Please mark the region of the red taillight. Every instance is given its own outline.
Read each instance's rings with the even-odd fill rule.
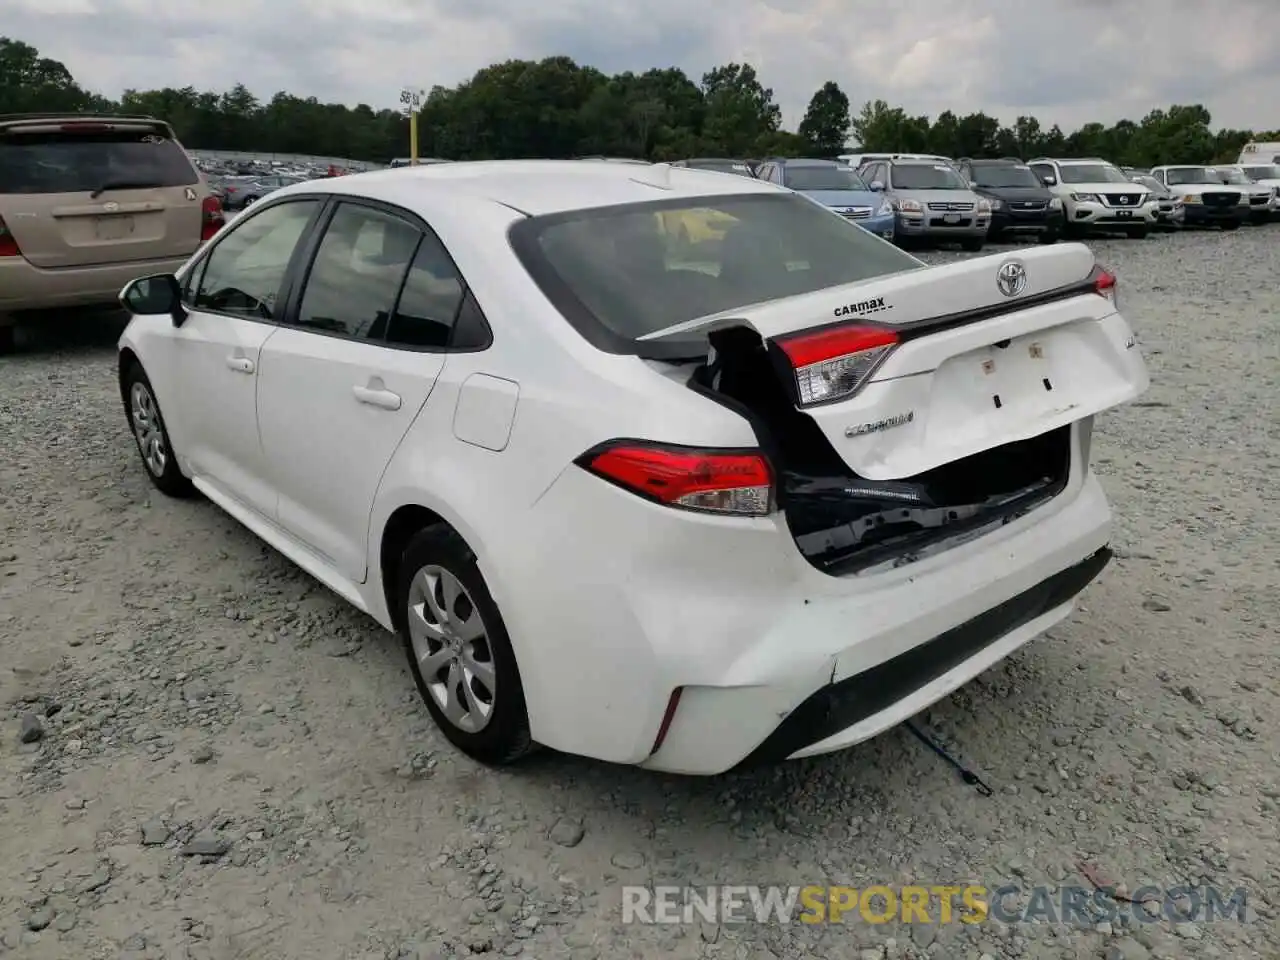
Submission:
[[[670,729],[681,698],[683,687],[677,687],[672,693],[660,724],[660,727],[651,750],[650,757],[661,748]]]
[[[745,516],[766,516],[773,508],[773,473],[766,458],[757,451],[716,450],[658,444],[642,441],[618,441],[597,447],[578,458],[577,463],[589,471],[621,487],[657,503],[698,511]]]
[[[1117,278],[1104,268],[1098,267],[1095,272],[1095,288],[1098,294],[1114,301],[1116,296]]]
[[[0,217],[0,257],[16,257],[22,255],[15,237],[13,236],[2,217]]]
[[[225,223],[225,219],[220,200],[215,196],[208,196],[202,202],[202,223],[201,242],[206,241],[213,237]]]
[[[798,404],[807,406],[849,397],[859,389],[889,353],[900,341],[896,331],[881,327],[839,324],[778,338],[774,341],[794,370]]]

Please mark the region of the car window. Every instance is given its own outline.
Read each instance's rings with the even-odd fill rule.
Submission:
[[[419,229],[401,218],[374,208],[352,203],[340,203],[328,224],[307,277],[296,323],[301,327],[363,339],[383,339],[387,331],[387,323],[421,235]]]
[[[464,293],[463,281],[442,243],[433,235],[425,235],[418,246],[388,328],[386,339],[389,343],[425,348],[443,348],[448,346]]]
[[[271,319],[275,313],[276,301],[286,272],[298,241],[317,208],[318,200],[300,200],[266,207],[238,221],[207,256],[192,306],[257,319]],[[194,273],[202,271],[198,265]]]
[[[92,192],[115,183],[152,187],[171,187],[199,184],[199,175],[180,145],[155,128],[123,127],[114,129],[107,123],[66,123],[59,131],[25,133],[20,126],[0,140],[0,192],[15,194],[48,194]]]

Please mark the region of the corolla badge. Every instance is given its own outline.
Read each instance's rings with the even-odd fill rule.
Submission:
[[[1016,297],[1025,290],[1027,283],[1027,276],[1025,267],[1019,262],[1014,260],[1010,260],[1003,263],[998,269],[996,281],[999,291],[1006,297]]]

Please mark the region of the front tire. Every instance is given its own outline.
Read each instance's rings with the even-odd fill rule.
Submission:
[[[1233,231],[1239,229],[1241,224],[1237,221],[1226,221],[1221,224],[1221,228],[1225,231]]]
[[[446,738],[463,753],[486,765],[499,766],[513,763],[534,750],[521,678],[503,619],[479,569],[475,555],[456,532],[441,523],[423,530],[410,541],[400,566],[397,594],[400,630],[411,672],[430,714]]]
[[[1130,239],[1141,240],[1147,238],[1150,230],[1145,226],[1127,228],[1126,233]]]
[[[153,485],[163,493],[171,497],[184,498],[193,495],[194,489],[190,480],[181,473],[153,388],[142,367],[135,361],[127,370],[124,383],[124,403],[134,437],[147,474]]]

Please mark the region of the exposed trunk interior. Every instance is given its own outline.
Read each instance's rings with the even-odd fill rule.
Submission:
[[[847,468],[812,418],[792,405],[756,331],[738,327],[712,333],[713,360],[696,368],[690,382],[693,388],[717,394],[746,408],[766,434],[762,438],[778,469],[779,502],[801,553],[814,567],[832,575],[845,575],[884,565],[900,566],[969,539],[1024,514],[1057,495],[1065,487],[1070,467],[1070,426],[1066,426],[1025,441],[999,446],[912,477],[891,481],[868,481]]]

